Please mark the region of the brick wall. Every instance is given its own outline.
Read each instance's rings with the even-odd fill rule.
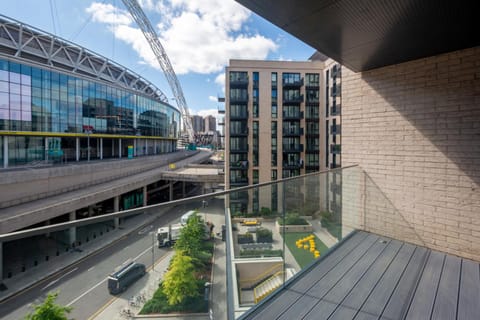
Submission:
[[[378,188],[384,195],[382,202],[392,206],[399,220],[404,221],[406,226],[411,225],[422,242],[429,247],[480,261],[480,47],[476,47],[356,74],[344,67],[342,75],[342,166],[359,164],[365,171],[373,189]],[[381,215],[381,210],[367,201],[367,216]]]

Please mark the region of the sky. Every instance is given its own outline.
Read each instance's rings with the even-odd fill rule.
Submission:
[[[217,101],[217,97],[224,97],[225,67],[230,59],[244,59],[300,61],[306,60],[314,53],[314,49],[253,13],[233,0],[137,0],[152,24],[181,84],[190,114],[218,116],[217,111],[225,106]],[[120,0],[18,0],[12,1],[2,0],[0,13],[4,15],[77,44],[118,63],[132,70],[154,84],[169,98],[172,105],[177,106],[171,90],[161,68],[139,28]]]

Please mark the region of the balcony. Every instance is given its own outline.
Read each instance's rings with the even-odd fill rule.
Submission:
[[[290,169],[288,170],[296,169],[300,169],[304,167],[304,163],[294,162],[284,162],[282,166],[283,169]]]
[[[341,95],[341,86],[338,84],[331,87],[330,94],[331,92],[331,97],[338,97],[336,96],[340,97]]]
[[[302,136],[304,133],[304,129],[302,128],[298,128],[299,127],[295,128],[290,128],[284,129],[283,128],[282,133],[284,137],[293,136]]]
[[[232,113],[230,115],[230,120],[241,120],[248,119],[249,115],[248,111],[244,111],[246,112],[242,112]]]
[[[249,81],[248,76],[247,78],[243,78],[231,79],[230,82],[230,87],[233,88],[246,88],[248,87],[248,83]]]
[[[336,107],[331,107],[330,110],[330,116],[337,116],[341,115],[341,106],[339,105],[334,106]]]
[[[283,144],[283,152],[288,153],[296,153],[303,152],[304,150],[304,145],[302,144]]]
[[[296,81],[289,81],[283,80],[282,82],[282,86],[285,88],[298,88],[304,85],[304,79],[302,78]]]
[[[478,262],[427,248],[423,233],[418,233],[371,178],[358,165],[337,170],[305,175],[253,186],[207,194],[149,206],[147,215],[144,207],[113,213],[96,215],[89,218],[9,233],[0,234],[5,255],[6,244],[19,239],[29,242],[49,234],[54,240],[69,235],[72,228],[82,229],[76,236],[90,236],[90,244],[81,243],[74,246],[58,242],[60,259],[47,261],[44,256],[35,267],[31,266],[19,273],[20,277],[3,279],[10,289],[15,281],[25,281],[49,263],[58,264],[72,255],[72,249],[79,260],[89,254],[84,248],[90,248],[107,240],[121,241],[132,231],[149,221],[162,220],[162,215],[175,212],[182,214],[183,208],[199,208],[199,217],[215,224],[215,232],[221,233],[224,224],[223,244],[219,239],[208,244],[221,246],[222,263],[213,265],[214,276],[226,274],[226,280],[214,282],[222,294],[222,305],[231,305],[228,314],[216,315],[221,319],[235,319],[235,313],[242,314],[241,319],[260,319],[265,308],[273,311],[280,304],[295,314],[282,313],[287,319],[297,319],[299,312],[294,306],[303,303],[322,302],[320,298],[312,298],[314,292],[335,293],[338,299],[323,305],[345,303],[346,314],[352,314],[351,305],[370,305],[368,316],[379,318],[391,309],[388,319],[400,314],[407,315],[413,303],[419,308],[425,303],[425,294],[430,295],[431,301],[427,311],[435,310],[434,301],[448,293],[456,299],[463,299],[464,305],[454,304],[454,311],[470,312],[465,319],[476,319],[477,300],[470,299],[470,292],[478,293]],[[97,254],[89,271],[78,270],[75,279],[65,278],[61,285],[71,290],[78,289],[78,281],[92,279],[91,273],[101,265],[113,261],[125,261],[127,246],[122,245],[112,249],[107,258]],[[155,233],[135,232],[137,240],[129,239],[129,247],[151,270],[151,259],[159,259],[158,250],[151,251]],[[153,278],[154,282],[144,278],[128,289],[136,294],[156,281],[153,271],[148,278]],[[332,198],[325,185],[334,178],[338,189],[346,191]],[[232,177],[231,184],[237,187],[248,184],[248,178],[239,174]],[[86,304],[82,312],[95,313],[98,307]],[[256,210],[252,203],[256,196],[261,205]],[[115,220],[122,218],[121,228],[114,228]],[[449,233],[439,229],[439,237]],[[202,203],[209,203],[208,210],[202,207]],[[448,284],[454,289],[439,287]],[[102,299],[102,303],[108,302],[108,296]],[[425,317],[405,317],[410,320]],[[336,310],[332,307],[329,312],[333,314]]]
[[[338,135],[341,134],[341,125],[332,125],[330,128],[330,134],[334,135]]]
[[[230,104],[243,104],[248,103],[248,94],[246,94],[242,95],[234,96],[230,97]]]
[[[234,162],[230,162],[230,166],[228,166],[232,169],[248,169],[249,165],[248,160],[241,160]]]
[[[235,130],[231,128],[230,129],[230,135],[231,137],[238,136],[248,136],[249,131],[248,127],[246,127],[239,130]]]
[[[233,153],[248,153],[249,145],[247,144],[243,145],[235,146],[230,146],[230,152]]]
[[[341,65],[339,64],[335,65],[331,70],[331,78],[334,79],[338,77],[341,77]]]
[[[304,115],[304,113],[303,111],[293,112],[285,112],[285,110],[282,114],[283,120],[299,120],[303,119]]]
[[[303,102],[304,102],[304,97],[303,95],[299,95],[297,96],[284,96],[283,99],[283,104],[299,104]]]
[[[330,153],[335,154],[340,154],[341,152],[341,145],[339,144],[331,144],[330,147]]]

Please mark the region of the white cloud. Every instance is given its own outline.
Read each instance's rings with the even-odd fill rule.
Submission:
[[[225,93],[225,73],[221,73],[217,75],[215,79],[215,83],[219,85],[222,89],[222,92]]]
[[[208,97],[210,101],[215,102],[217,102],[218,98],[214,96],[210,96]]]
[[[221,71],[231,58],[244,59],[265,59],[269,53],[276,50],[277,46],[274,41],[258,34],[253,34],[244,27],[250,15],[248,11],[233,0],[204,0],[200,1],[186,0],[166,0],[162,1],[142,0],[143,10],[155,10],[155,21],[150,17],[152,25],[156,25],[159,38],[177,74],[196,73],[207,74]],[[131,45],[134,49],[146,63],[158,69],[158,63],[143,36],[126,11],[116,8],[109,4],[93,3],[86,11],[93,15],[94,21],[109,24],[116,37]]]

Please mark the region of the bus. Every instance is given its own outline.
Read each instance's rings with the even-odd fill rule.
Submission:
[[[130,262],[121,267],[116,271],[108,276],[108,289],[111,294],[117,294],[125,291],[127,287],[140,278],[146,273],[146,269],[145,265],[140,263],[134,262]]]

